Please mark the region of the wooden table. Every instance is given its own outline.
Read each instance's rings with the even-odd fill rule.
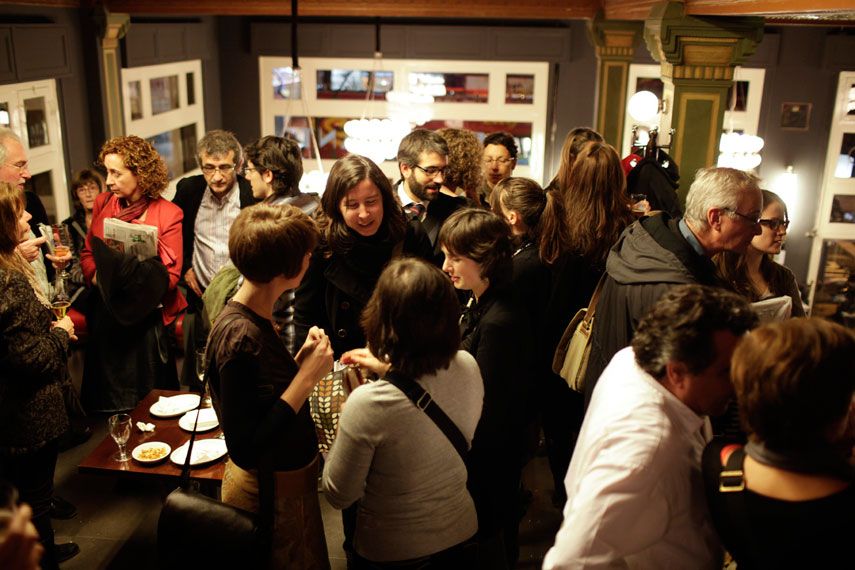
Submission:
[[[143,464],[131,458],[123,463],[111,458],[118,451],[118,447],[108,433],[104,439],[78,466],[79,472],[84,473],[109,474],[150,479],[155,478],[176,479],[180,476],[181,468],[170,461],[168,457],[163,461],[155,464]],[[137,445],[150,441],[157,441],[166,443],[174,450],[189,441],[190,433],[178,427],[178,417],[167,419],[158,418],[151,415],[149,409],[160,397],[178,395],[184,392],[161,390],[153,390],[137,406],[131,413],[133,427],[127,446],[128,455]],[[214,462],[191,469],[191,478],[206,481],[222,481],[226,456]],[[208,432],[197,434],[196,441],[213,438],[221,434],[221,430],[217,428]],[[154,432],[141,432],[136,426],[137,421],[156,424]]]

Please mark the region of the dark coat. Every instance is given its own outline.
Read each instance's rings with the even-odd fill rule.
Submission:
[[[178,182],[175,195],[172,201],[182,209],[184,215],[182,227],[183,245],[183,263],[181,274],[182,280],[186,273],[192,266],[192,261],[194,249],[194,234],[195,222],[204,192],[208,185],[202,174],[183,178]],[[237,175],[237,181],[239,188],[239,200],[241,209],[257,203],[253,196],[250,182],[242,176]]]
[[[295,310],[294,318],[296,334],[294,347],[298,348],[302,346],[312,325],[320,327],[329,335],[336,359],[347,350],[364,347],[366,342],[359,321],[361,314],[371,295],[382,271],[395,254],[394,244],[370,238],[357,238],[354,248],[346,254],[331,252],[322,244],[316,250],[301,284],[296,291]],[[415,256],[430,261],[430,245],[419,221],[409,221],[401,254]]]
[[[718,285],[715,268],[710,258],[698,254],[680,232],[677,221],[664,214],[641,218],[627,228],[609,254],[606,266],[607,276],[602,289],[592,331],[590,356],[584,381],[586,401],[589,401],[597,380],[616,352],[629,345],[640,320],[669,289],[682,284]]]

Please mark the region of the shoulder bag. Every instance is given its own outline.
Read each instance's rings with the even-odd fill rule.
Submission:
[[[158,521],[157,538],[159,567],[168,569],[209,568],[264,568],[268,563],[273,525],[273,507],[274,495],[273,474],[270,453],[261,458],[258,471],[259,483],[259,514],[251,512],[224,503],[202,494],[190,479],[190,464],[196,431],[194,426],[178,488],[167,496]]]
[[[588,306],[579,310],[567,326],[557,347],[553,359],[552,370],[566,381],[569,387],[576,392],[584,393],[584,387],[583,382],[589,358],[591,337],[598,300],[607,274],[603,273],[592,296]]]

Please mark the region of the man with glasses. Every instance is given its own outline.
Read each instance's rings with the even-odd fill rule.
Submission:
[[[482,190],[482,196],[489,204],[492,191],[497,183],[511,176],[517,163],[518,148],[513,135],[507,132],[501,131],[489,134],[484,138],[483,167],[485,178],[485,184]]]
[[[730,168],[706,168],[699,171],[687,194],[685,216],[681,219],[673,219],[666,214],[643,217],[625,230],[607,257],[606,274],[598,305],[591,338],[591,349],[584,382],[586,402],[590,400],[596,382],[613,355],[630,343],[638,323],[668,289],[680,284],[718,285],[715,268],[710,258],[721,251],[745,252],[753,237],[761,232],[759,221],[762,208],[762,195],[754,175]]]
[[[398,196],[405,212],[410,216],[421,220],[433,248],[433,262],[440,267],[444,258],[437,239],[441,226],[450,215],[457,210],[466,206],[465,198],[453,197],[440,192],[445,178],[447,164],[448,148],[446,141],[437,133],[426,129],[413,129],[400,143],[397,156],[401,178],[397,184]]]
[[[185,365],[182,371],[182,382],[188,385],[196,385],[194,353],[197,345],[197,327],[201,324],[196,316],[201,313],[202,303],[201,296],[217,272],[229,261],[228,248],[228,236],[231,225],[241,209],[255,202],[249,182],[238,174],[243,165],[243,154],[241,146],[232,133],[220,130],[214,130],[205,134],[197,143],[197,161],[202,171],[201,175],[186,177],[179,181],[173,202],[181,208],[184,214],[182,223],[183,245],[183,280],[187,289],[188,312],[183,323],[185,346]],[[204,344],[203,336],[199,335],[199,344]]]

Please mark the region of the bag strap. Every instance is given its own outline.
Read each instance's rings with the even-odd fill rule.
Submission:
[[[594,318],[600,295],[608,273],[604,271],[600,278],[589,302],[584,320],[589,323]]]
[[[733,529],[739,535],[743,536],[747,541],[752,542],[754,533],[749,523],[745,489],[743,468],[745,456],[744,446],[737,444],[729,444],[721,447],[720,454],[721,471],[719,475],[719,493],[724,506],[728,513],[728,521],[733,525]]]
[[[465,437],[458,427],[438,405],[427,391],[418,383],[397,371],[389,370],[384,379],[400,390],[421,410],[435,423],[452,444],[465,464],[468,452],[468,445]]]

